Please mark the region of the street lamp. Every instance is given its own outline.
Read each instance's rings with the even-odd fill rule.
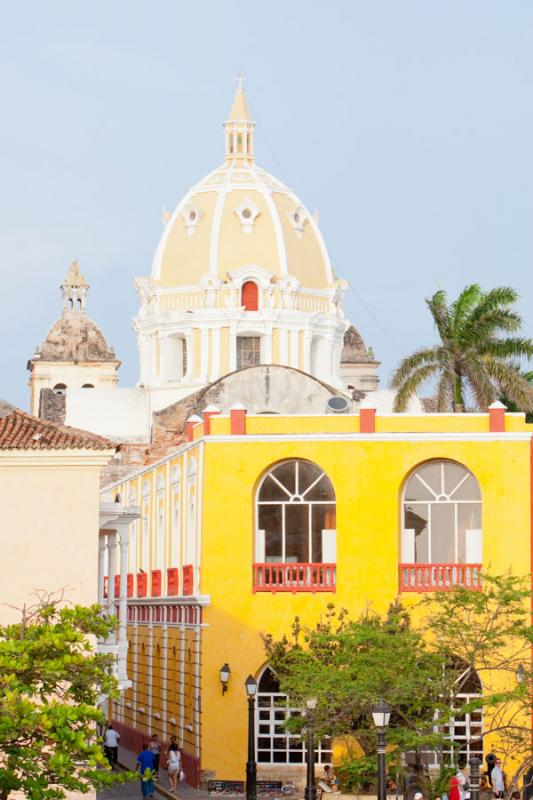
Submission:
[[[256,777],[257,771],[255,759],[255,698],[257,690],[257,682],[250,674],[245,681],[245,685],[248,701],[248,759],[246,763],[246,796],[247,800],[256,800]]]
[[[306,741],[306,756],[307,776],[304,794],[305,800],[316,800],[317,796],[315,781],[315,758],[314,735],[314,719],[313,714],[317,705],[317,699],[314,696],[306,701],[307,710]]]
[[[470,784],[470,796],[471,800],[480,800],[480,769],[482,762],[480,758],[474,756],[469,760],[470,770],[469,782]]]
[[[222,694],[224,695],[228,687],[228,683],[231,673],[230,667],[229,667],[228,663],[224,663],[224,664],[220,669],[220,680],[222,687]]]
[[[378,767],[378,796],[377,800],[386,800],[386,731],[389,724],[391,709],[382,699],[372,706],[372,717],[377,730],[377,745]]]
[[[515,674],[517,683],[520,684],[524,683],[526,679],[527,675],[524,665],[521,662],[516,669]]]

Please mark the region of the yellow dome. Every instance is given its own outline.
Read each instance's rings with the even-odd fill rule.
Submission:
[[[244,267],[258,267],[271,273],[273,281],[291,276],[303,287],[323,290],[331,287],[335,280],[328,253],[316,221],[294,193],[282,183],[254,163],[253,150],[253,127],[243,89],[239,86],[226,127],[226,161],[189,191],[168,219],[152,265],[152,279],[164,288],[196,287],[207,274],[224,281],[229,273]]]

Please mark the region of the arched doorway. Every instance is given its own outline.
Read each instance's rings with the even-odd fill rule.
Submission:
[[[300,708],[291,708],[287,696],[280,691],[279,682],[274,672],[267,665],[259,678],[257,699],[258,709],[256,723],[256,755],[258,764],[272,764],[305,765],[305,745],[301,738],[298,734],[287,732],[283,724],[287,718],[293,716],[300,716],[302,712]],[[330,737],[324,737],[316,744],[315,757],[318,764],[332,763],[332,741]]]

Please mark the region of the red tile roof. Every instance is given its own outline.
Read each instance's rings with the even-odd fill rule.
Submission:
[[[115,444],[107,439],[87,431],[74,428],[38,418],[26,413],[19,409],[14,409],[11,413],[0,418],[0,450],[49,450],[72,449],[106,450],[116,448]]]

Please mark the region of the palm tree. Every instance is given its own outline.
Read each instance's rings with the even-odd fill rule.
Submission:
[[[485,293],[476,283],[466,287],[455,301],[448,305],[446,292],[441,290],[425,301],[432,315],[441,341],[437,346],[420,349],[403,360],[392,376],[391,387],[397,390],[394,411],[403,411],[411,398],[427,379],[437,379],[437,407],[439,411],[464,411],[466,397],[471,396],[477,408],[483,410],[503,395],[524,411],[533,411],[533,388],[521,374],[516,359],[533,357],[533,340],[514,335],[521,329],[522,320],[519,314],[510,307],[519,299],[516,291],[509,287],[497,287]]]

